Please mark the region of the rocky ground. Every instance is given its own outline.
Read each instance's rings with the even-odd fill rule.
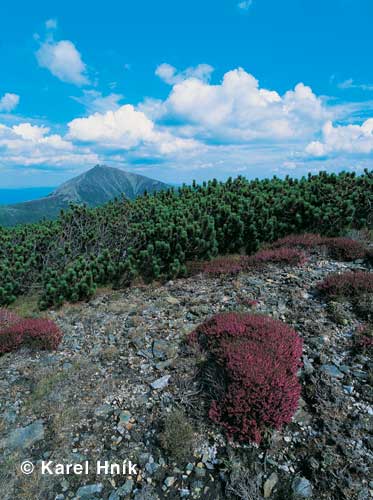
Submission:
[[[263,498],[290,499],[296,498],[366,500],[373,498],[373,406],[373,364],[369,356],[353,351],[352,337],[361,322],[348,302],[328,304],[316,293],[315,284],[331,272],[365,267],[361,262],[343,263],[326,260],[319,254],[302,267],[269,267],[234,277],[212,278],[197,276],[165,283],[134,287],[122,292],[105,291],[87,304],[70,305],[48,314],[63,328],[64,340],[56,352],[36,352],[25,349],[0,357],[0,486],[2,500],[33,499],[110,499],[134,498],[138,500],[191,498],[215,500],[229,498],[255,500]],[[185,339],[195,326],[214,313],[230,310],[264,313],[291,324],[304,339],[304,365],[301,372],[302,396],[300,407],[291,424],[268,439],[267,448],[228,444],[222,432],[206,418],[208,403],[198,384],[198,355],[187,347]],[[88,462],[93,466],[87,475],[40,475],[40,460],[62,463]],[[138,465],[136,474],[96,475],[96,460],[122,463],[126,459]],[[19,466],[26,459],[35,465],[35,473],[24,475]]]

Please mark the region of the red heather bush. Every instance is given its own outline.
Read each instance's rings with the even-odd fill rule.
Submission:
[[[344,237],[337,237],[331,238],[327,237],[323,237],[318,234],[307,233],[302,235],[291,235],[278,240],[271,244],[269,248],[294,247],[298,247],[306,249],[315,249],[319,247],[326,247],[329,256],[337,260],[349,261],[366,258],[368,254],[366,247],[361,243],[352,239]]]
[[[53,321],[46,319],[24,319],[1,308],[0,313],[0,354],[13,351],[25,344],[44,349],[52,350],[57,348],[62,338],[62,332]]]
[[[270,245],[270,248],[289,247],[299,247],[307,249],[310,248],[314,248],[318,246],[323,244],[324,238],[318,234],[308,233],[303,234],[295,235],[290,235],[277,240]]]
[[[337,238],[325,238],[323,244],[327,247],[329,255],[333,258],[337,260],[348,261],[352,261],[358,259],[364,259],[367,255],[367,250],[363,244],[355,240],[349,238],[339,237]]]
[[[332,274],[328,276],[321,282],[317,286],[320,292],[330,297],[336,297],[340,296],[351,297],[356,297],[365,293],[373,293],[373,273],[362,271],[356,272],[347,272],[340,274]]]
[[[290,248],[277,248],[279,249],[262,250],[251,256],[229,256],[219,257],[204,263],[200,268],[203,273],[211,276],[228,275],[235,275],[248,268],[258,266],[262,264],[271,263],[294,265],[301,265],[306,261],[306,257],[304,253],[299,250]]]
[[[40,318],[32,319],[34,318],[26,318],[21,321],[12,327],[14,331],[21,334],[23,339],[23,343],[29,345],[40,348],[40,349],[53,350],[57,348],[62,338],[62,333],[58,326],[52,321],[48,319]]]
[[[242,271],[244,266],[245,258],[241,256],[226,256],[222,257],[219,257],[205,263],[202,268],[202,273],[213,276],[226,275],[235,275]]]
[[[274,263],[290,265],[301,265],[305,263],[307,259],[305,254],[301,251],[293,248],[281,247],[282,248],[274,249],[262,250],[251,256],[246,259],[246,264],[248,267],[268,263]]]
[[[284,423],[289,423],[297,408],[301,389],[297,376],[297,371],[301,364],[300,359],[302,352],[302,341],[295,331],[286,324],[266,316],[234,313],[223,313],[215,316],[199,326],[191,335],[190,341],[197,343],[207,355],[206,367],[213,366],[216,373],[224,377],[219,393],[212,401],[209,413],[210,418],[225,429],[229,438],[235,438],[241,441],[253,441],[260,444],[263,431],[272,427],[280,429]]]

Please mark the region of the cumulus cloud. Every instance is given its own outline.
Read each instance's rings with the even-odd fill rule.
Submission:
[[[230,70],[218,81],[211,81],[212,66],[200,65],[180,71],[168,64],[163,64],[156,69],[156,74],[170,85],[169,95],[163,100],[148,98],[138,105],[122,104],[123,96],[118,93],[103,94],[93,89],[84,89],[80,96],[71,97],[86,107],[87,115],[73,119],[67,125],[67,133],[59,135],[52,132],[51,127],[24,121],[12,126],[0,125],[0,160],[3,164],[44,165],[56,166],[84,164],[102,161],[112,164],[128,165],[132,163],[147,169],[162,165],[162,175],[167,170],[171,173],[175,170],[186,172],[182,181],[201,176],[197,173],[204,171],[206,176],[249,174],[252,168],[266,175],[294,170],[302,174],[309,170],[347,168],[351,165],[351,155],[360,155],[352,166],[358,170],[368,165],[373,149],[373,118],[366,103],[348,103],[331,106],[328,101],[316,95],[310,87],[301,82],[283,93],[270,88],[264,88],[254,76],[241,68]],[[355,123],[358,115],[360,125],[336,125],[336,123]],[[48,40],[48,45],[57,45],[53,40]],[[173,180],[180,181],[174,173]],[[360,113],[364,109],[364,118]]]
[[[17,106],[19,102],[20,98],[17,94],[11,93],[5,93],[0,99],[0,112],[10,112],[14,110]]]
[[[192,139],[185,139],[176,137],[170,132],[157,128],[153,122],[141,111],[136,110],[133,105],[125,104],[115,111],[108,111],[105,113],[95,113],[87,117],[74,119],[68,125],[69,130],[68,137],[73,140],[91,143],[107,148],[115,148],[124,150],[128,150],[139,146],[154,147],[158,152],[166,154],[184,149],[196,148],[197,142]]]
[[[42,43],[36,53],[36,56],[39,66],[47,69],[56,77],[65,82],[80,85],[84,85],[90,83],[86,73],[86,66],[82,59],[81,55],[75,46],[74,43],[68,40],[62,40],[57,42],[52,39]]]
[[[322,128],[322,141],[313,141],[308,144],[305,151],[312,156],[319,157],[337,153],[360,154],[369,154],[373,152],[373,118],[369,118],[360,125],[333,126],[332,122],[328,121]]]
[[[200,64],[194,67],[190,67],[179,73],[176,68],[169,64],[163,63],[156,68],[155,74],[168,84],[173,85],[189,78],[193,78],[204,81],[208,81],[213,71],[213,67],[207,64]]]
[[[301,83],[281,96],[277,91],[261,88],[257,79],[241,68],[225,73],[220,84],[214,84],[192,77],[185,78],[175,83],[168,97],[164,102],[148,100],[143,103],[142,111],[155,119],[175,119],[184,124],[179,132],[208,140],[228,142],[244,142],[256,140],[297,140],[317,131],[324,122],[332,117],[321,101],[313,92],[311,88]]]
[[[26,122],[10,127],[0,123],[0,159],[10,165],[23,165],[27,166],[36,165],[63,166],[76,164],[78,162],[86,164],[97,161],[97,155],[86,149],[77,147],[69,141],[57,134],[49,134],[50,130],[48,127],[40,126]]]

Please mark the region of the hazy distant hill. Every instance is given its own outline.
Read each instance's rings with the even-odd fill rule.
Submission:
[[[39,199],[10,205],[0,206],[0,225],[10,226],[21,223],[35,222],[44,218],[51,219],[57,217],[61,209],[66,209],[71,202],[82,204],[86,204],[91,207],[100,205],[122,194],[132,200],[145,191],[149,193],[168,188],[167,184],[147,177],[105,166],[98,165],[90,170],[66,182],[49,195]]]

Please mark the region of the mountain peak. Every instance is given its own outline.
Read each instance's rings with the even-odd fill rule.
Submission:
[[[103,204],[122,195],[129,199],[134,199],[145,191],[149,193],[168,188],[167,184],[144,176],[101,164],[97,164],[92,168],[69,180],[60,186],[47,197],[32,201],[1,207],[0,214],[0,225],[8,226],[28,222],[34,222],[44,218],[53,218],[57,217],[61,209],[67,209],[70,203],[84,204],[93,207]]]

